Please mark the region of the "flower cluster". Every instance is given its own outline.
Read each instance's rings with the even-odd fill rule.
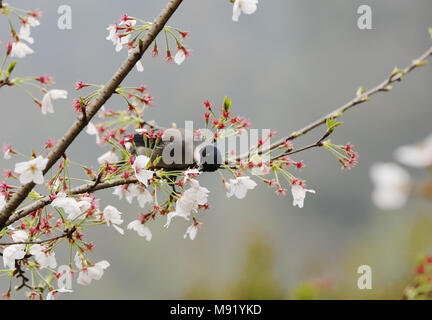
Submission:
[[[10,39],[6,44],[6,51],[3,66],[6,65],[9,58],[17,58],[21,59],[35,52],[29,45],[34,44],[34,39],[31,35],[31,29],[40,25],[39,21],[42,15],[39,10],[29,11],[13,7],[5,3],[0,10],[1,13],[8,17],[10,29]],[[6,70],[0,69],[0,85],[14,86],[22,90],[34,101],[44,115],[48,113],[54,113],[53,100],[62,99],[67,99],[67,91],[63,90],[53,89],[49,90],[48,87],[55,84],[53,76],[45,75],[34,77],[20,77],[10,78],[18,62],[12,60]],[[35,97],[31,89],[35,88],[42,92],[43,96],[41,100]],[[20,25],[19,32],[16,31],[12,17],[17,17]]]
[[[372,194],[372,200],[377,207],[384,210],[397,209],[403,207],[411,196],[415,195],[430,199],[432,198],[432,183],[430,179],[420,185],[415,184],[409,172],[401,166],[395,163],[378,163],[371,166],[370,175],[375,187]],[[396,160],[402,164],[410,167],[427,169],[432,167],[432,134],[422,142],[416,145],[410,146],[402,146],[396,149],[394,155]]]
[[[413,283],[404,290],[404,299],[415,300],[427,300],[432,298],[432,256],[420,257],[416,270],[416,277]]]
[[[107,29],[109,33],[106,39],[112,42],[117,52],[121,51],[124,46],[127,50],[130,55],[138,45],[145,33],[149,30],[153,23],[144,21],[138,18],[132,17],[125,14],[118,20],[120,22],[109,25]],[[174,61],[178,65],[182,64],[186,58],[190,56],[190,50],[184,46],[183,41],[185,39],[189,36],[189,32],[183,31],[177,28],[165,26],[163,32],[164,32],[166,51],[166,61],[170,62]],[[159,49],[157,41],[155,40],[153,46],[151,54],[154,58],[159,55]],[[173,57],[171,51],[169,38],[173,39],[176,45],[177,50]],[[144,71],[144,67],[139,60],[136,65],[137,71],[142,72]]]

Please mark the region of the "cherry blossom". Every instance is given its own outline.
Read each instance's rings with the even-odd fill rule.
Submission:
[[[129,203],[131,204],[133,200],[133,199],[137,194],[136,186],[131,184],[128,185],[118,186],[114,188],[114,190],[112,194],[117,195],[121,201],[122,200],[124,196]]]
[[[45,93],[45,94],[42,100],[41,109],[42,114],[53,113],[54,113],[54,110],[52,102],[53,100],[62,99],[67,99],[68,95],[68,91],[64,90],[53,89]]]
[[[79,201],[72,197],[68,197],[63,193],[59,193],[56,198],[51,204],[54,207],[63,209],[66,214],[68,214],[68,220],[73,220],[78,217],[85,212],[91,207],[91,199],[86,197]]]
[[[31,44],[35,43],[34,42],[34,40],[31,36],[31,34],[30,25],[26,24],[21,26],[20,31],[18,35],[18,37],[20,40],[24,40]]]
[[[122,213],[119,211],[114,207],[110,205],[108,205],[103,211],[103,217],[109,227],[111,223],[115,229],[121,234],[123,235],[124,234],[124,230],[117,226],[123,223],[123,221],[121,218]]]
[[[11,236],[14,242],[23,242],[27,241],[29,236],[28,235],[24,230],[17,230],[12,232]]]
[[[47,165],[48,159],[41,157],[43,156],[39,156],[32,160],[24,162],[17,163],[15,166],[15,172],[20,175],[19,179],[22,184],[26,184],[30,182],[33,182],[37,184],[44,184],[43,171]]]
[[[132,186],[135,187],[135,188],[137,200],[141,208],[144,208],[147,203],[151,204],[154,200],[153,197],[147,189],[143,186],[139,184],[135,185]]]
[[[120,160],[115,151],[116,150],[111,150],[105,153],[97,159],[98,163],[102,165],[106,163],[115,163],[119,161]]]
[[[27,17],[24,21],[24,23],[30,25],[31,27],[35,27],[40,25],[40,24],[39,20],[36,17],[31,16]]]
[[[12,149],[11,145],[5,145],[3,148],[4,159],[7,160],[11,159],[11,154],[15,153],[14,152]]]
[[[52,269],[57,267],[57,263],[54,252],[48,252],[49,247],[47,246],[43,246],[39,244],[35,244],[31,246],[30,250],[30,254],[32,254],[35,258],[37,262],[40,266],[40,268],[44,268],[48,267]]]
[[[23,58],[27,55],[35,53],[34,52],[28,45],[21,41],[17,41],[12,44],[11,57]]]
[[[143,183],[146,187],[148,184],[148,180],[152,178],[154,174],[154,172],[150,170],[146,170],[148,164],[150,160],[151,159],[145,156],[141,155],[135,159],[135,161],[132,166],[135,172],[135,175],[139,182]]]
[[[26,245],[22,244],[14,244],[16,245],[11,245],[6,247],[3,252],[3,258],[4,266],[9,269],[15,269],[15,260],[23,259],[25,255],[25,249]]]
[[[243,199],[246,195],[248,190],[252,190],[253,189],[257,186],[256,182],[252,180],[249,176],[244,176],[234,179],[230,179],[230,180],[229,192],[227,192],[227,197],[229,198],[234,195],[239,199]]]
[[[144,237],[145,237],[146,240],[149,241],[152,239],[152,234],[150,229],[142,223],[141,222],[140,220],[135,220],[131,222],[130,222],[127,227],[128,230],[133,230],[137,232],[139,236]]]
[[[245,14],[253,14],[257,9],[258,0],[235,0],[233,7],[233,11],[232,20],[236,22],[237,22],[242,12]]]
[[[416,145],[404,146],[399,147],[395,152],[395,157],[399,162],[408,166],[422,168],[432,166],[432,133],[421,143]]]
[[[142,72],[144,71],[144,67],[141,61],[139,59],[135,65],[138,72]],[[128,50],[128,55],[130,56],[132,54],[133,50],[133,48],[132,48]]]
[[[174,58],[174,62],[179,65],[183,63],[185,61],[186,57],[184,50],[180,49],[179,49],[175,55]]]
[[[124,45],[128,44],[130,36],[129,34],[127,35],[119,35],[117,31],[118,26],[115,24],[108,26],[107,30],[109,31],[109,34],[106,39],[112,41],[112,42],[115,47],[115,49],[118,53],[122,49]]]
[[[89,122],[86,129],[86,133],[90,135],[96,135],[96,143],[99,144],[101,143],[101,141],[99,133],[96,126],[91,122]]]
[[[394,163],[377,163],[372,166],[370,172],[371,178],[375,185],[375,187],[372,193],[372,199],[374,204],[379,208],[385,210],[397,209],[402,207],[407,202],[411,188],[411,178],[409,174],[405,169]]]
[[[4,195],[0,193],[0,211],[4,208],[6,204],[6,200]]]
[[[196,236],[198,231],[199,223],[194,223],[188,227],[184,235],[185,240],[188,236],[190,239],[190,240],[194,240]]]
[[[69,289],[63,288],[58,288],[60,289],[56,289],[49,292],[48,293],[46,297],[46,300],[57,300],[58,298],[58,294],[61,293],[72,293],[73,291]]]
[[[200,186],[198,180],[191,180],[192,187],[185,191],[181,197],[177,200],[176,205],[176,211],[170,212],[167,216],[167,221],[164,228],[168,228],[173,217],[181,217],[188,220],[190,215],[192,211],[196,211],[199,205],[205,205],[207,202],[209,190],[206,188]]]
[[[77,283],[85,286],[90,284],[92,280],[100,280],[103,275],[105,269],[106,269],[111,265],[105,260],[104,260],[97,263],[93,266],[88,267],[88,266],[83,268],[80,272],[77,281]]]
[[[306,193],[309,192],[314,194],[317,192],[316,191],[311,189],[307,189],[302,186],[297,184],[293,184],[291,188],[291,190],[293,198],[293,206],[298,206],[299,208],[303,208],[304,204],[304,200],[306,196]]]

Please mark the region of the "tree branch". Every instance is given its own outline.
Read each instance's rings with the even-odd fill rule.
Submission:
[[[79,186],[70,190],[70,193],[75,195],[79,194],[83,194],[114,187],[122,185],[129,184],[137,183],[137,180],[134,178],[130,178],[126,179],[120,179],[109,182],[104,182],[96,184],[87,184]],[[54,200],[49,196],[48,196],[36,201],[31,204],[24,207],[25,208],[20,209],[10,216],[4,226],[8,226],[20,219],[35,211],[44,207],[50,204]]]
[[[368,101],[368,98],[380,92],[389,92],[388,86],[394,83],[402,80],[403,74],[399,73],[395,75],[392,74],[390,77],[372,89],[353,99],[344,105],[340,107],[323,117],[307,125],[301,129],[289,135],[282,138],[268,147],[259,151],[259,154],[274,150],[282,145],[288,140],[293,140],[326,123],[327,119],[340,117],[344,112],[358,105]],[[412,64],[405,68],[403,71],[406,75],[423,64],[421,62],[426,62],[432,55],[432,46],[420,58],[413,60]],[[244,160],[249,158],[251,154],[250,150],[249,152],[237,157],[236,161]],[[305,148],[309,149],[310,147]]]
[[[68,230],[66,231],[61,235],[44,240],[36,241],[30,241],[12,242],[0,243],[0,246],[6,246],[13,245],[26,244],[24,245],[33,244],[42,244],[58,240],[66,237],[71,238],[76,229],[75,225],[71,230]]]
[[[117,88],[139,60],[164,26],[172,15],[177,9],[183,0],[171,0],[155,21],[143,39],[130,55],[127,59],[114,75],[106,84],[101,92],[86,109],[86,116],[78,119],[60,140],[52,150],[48,156],[48,163],[43,173],[46,174],[49,170],[57,161],[63,155],[66,150],[106,101],[110,98]],[[33,182],[22,186],[7,203],[7,204],[0,213],[0,230],[4,227],[6,222],[19,205],[24,201],[35,185]]]

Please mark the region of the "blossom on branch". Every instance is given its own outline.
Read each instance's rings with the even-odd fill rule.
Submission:
[[[151,159],[143,155],[139,155],[135,160],[132,166],[135,172],[135,175],[139,182],[143,183],[146,187],[148,184],[148,180],[149,180],[153,177],[154,173],[154,172],[150,170],[146,170],[147,167],[150,160]]]
[[[399,162],[408,166],[414,167],[421,168],[432,166],[432,133],[421,143],[416,145],[404,146],[399,147],[395,152],[395,157]]]
[[[150,229],[146,226],[139,220],[135,220],[131,222],[130,222],[127,227],[128,230],[133,230],[137,232],[139,236],[144,237],[145,237],[146,240],[149,241],[152,239],[152,234]]]
[[[257,186],[256,182],[252,180],[249,176],[243,176],[235,179],[230,179],[230,181],[229,186],[226,187],[227,191],[227,197],[229,198],[234,195],[239,199],[243,199],[246,195],[248,190],[252,190],[253,189]]]
[[[30,254],[32,254],[39,265],[41,269],[44,268],[48,267],[52,269],[56,268],[57,264],[54,252],[49,252],[49,247],[47,246],[42,246],[39,244],[35,244],[31,246],[30,250]]]
[[[236,22],[237,22],[242,12],[245,14],[253,14],[257,9],[258,0],[235,0],[233,7],[233,11],[232,20]]]
[[[45,93],[45,94],[42,100],[41,109],[42,114],[53,113],[54,113],[54,110],[52,102],[53,100],[62,99],[67,99],[68,95],[68,91],[64,90],[53,89]]]
[[[44,184],[43,171],[48,163],[48,159],[41,157],[43,156],[39,156],[32,160],[24,162],[17,163],[15,166],[15,172],[19,175],[19,179],[22,184],[26,184],[30,182],[33,182],[37,184]]]
[[[412,187],[411,178],[408,172],[397,164],[391,163],[377,163],[372,166],[370,170],[370,176],[375,185],[372,195],[372,200],[377,207],[384,210],[388,210],[401,208],[407,201]]]
[[[57,300],[58,298],[58,294],[61,293],[71,293],[74,291],[64,288],[58,288],[60,289],[56,289],[49,292],[48,293],[46,297],[46,300]]]
[[[114,207],[110,205],[108,205],[103,211],[103,217],[109,227],[111,223],[115,229],[121,234],[123,235],[124,234],[124,230],[117,225],[123,224],[123,220],[121,218],[122,213],[119,211]]]
[[[104,260],[97,263],[93,266],[86,266],[82,268],[79,274],[77,281],[77,283],[85,286],[90,284],[92,280],[100,280],[103,275],[105,269],[106,269],[111,265],[105,260]],[[76,266],[80,268],[78,265]]]
[[[304,204],[304,200],[306,196],[306,193],[309,192],[315,194],[316,192],[315,190],[309,189],[304,188],[302,185],[298,184],[293,184],[291,188],[291,190],[293,198],[293,206],[298,206],[299,208],[303,208]]]

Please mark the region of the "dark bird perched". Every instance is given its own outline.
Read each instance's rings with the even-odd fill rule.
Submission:
[[[223,162],[221,153],[214,142],[207,141],[202,138],[194,137],[193,130],[187,130],[180,128],[162,128],[158,129],[151,129],[144,133],[138,133],[134,135],[135,150],[133,151],[138,155],[144,155],[149,156],[152,162],[161,156],[160,161],[156,164],[156,168],[172,171],[177,170],[185,170],[189,168],[197,168],[203,172],[213,172],[219,169]],[[161,138],[157,139],[158,130]],[[150,139],[150,136],[154,137]]]

